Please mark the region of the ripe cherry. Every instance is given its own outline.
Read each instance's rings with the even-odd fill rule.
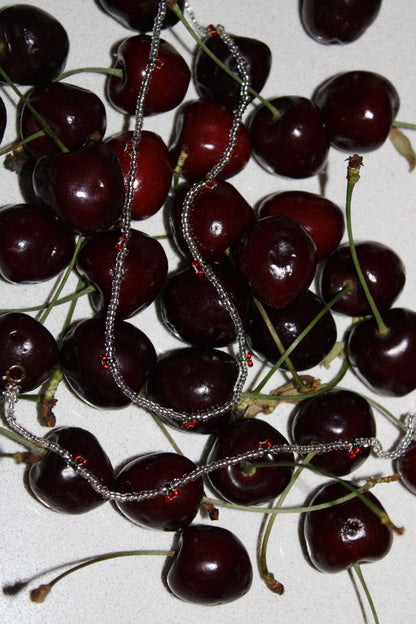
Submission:
[[[179,549],[167,575],[167,583],[169,588],[175,596],[187,602],[205,605],[219,605],[228,603],[241,597],[247,593],[251,587],[253,574],[251,561],[246,549],[237,536],[228,530],[218,526],[198,524],[184,528],[179,535]]]
[[[416,494],[416,443],[413,441],[406,450],[396,461],[396,470],[400,473],[401,481],[412,493]]]
[[[158,0],[120,0],[98,0],[98,3],[102,6],[105,11],[127,28],[141,32],[146,32],[152,30],[159,4]],[[176,15],[167,6],[167,11],[162,24],[162,28],[167,28],[172,26],[177,23],[178,19]],[[184,7],[184,0],[178,0],[177,3],[182,12]]]
[[[116,476],[116,490],[124,493],[139,492],[145,490],[151,490],[165,487],[166,493],[139,501],[117,501],[117,506],[124,516],[139,526],[167,531],[175,531],[190,524],[196,515],[201,503],[204,489],[202,478],[192,480],[183,485],[174,486],[170,485],[175,479],[179,479],[196,470],[196,465],[185,456],[169,452],[156,452],[139,456],[126,464]]]

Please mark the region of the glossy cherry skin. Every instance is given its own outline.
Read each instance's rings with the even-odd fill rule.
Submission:
[[[316,105],[309,99],[298,96],[287,96],[273,99],[269,102],[282,114],[277,120],[264,104],[257,108],[252,117],[249,124],[249,129],[254,156],[261,166],[271,173],[295,179],[306,178],[317,174],[322,171],[326,163],[330,146],[328,132],[323,115]]]
[[[398,457],[395,463],[395,468],[400,473],[401,481],[413,494],[416,494],[416,443],[413,441],[402,455]]]
[[[191,234],[201,256],[208,261],[219,261],[224,260],[226,251],[239,237],[247,226],[255,222],[255,217],[252,208],[236,188],[227,181],[220,181],[211,187],[203,188],[193,199],[188,214],[188,218]],[[188,245],[183,235],[182,218],[186,196],[192,185],[185,184],[180,186],[166,208],[170,232],[179,251],[185,256],[191,257]]]
[[[74,323],[65,331],[60,343],[60,357],[61,369],[65,379],[71,389],[78,397],[97,408],[111,409],[127,406],[131,401],[117,385],[109,368],[105,355],[105,320],[96,318],[79,320]],[[128,387],[134,392],[139,392],[151,368],[155,364],[157,357],[153,345],[147,336],[139,329],[130,323],[123,321],[116,321],[114,329],[114,358],[120,373]]]
[[[379,12],[382,0],[367,0],[363,3],[359,0],[301,0],[301,19],[306,32],[316,41],[322,44],[347,44],[359,39],[375,20]]]
[[[170,148],[175,164],[183,149],[187,152],[187,156],[180,173],[189,180],[196,181],[203,179],[208,173],[221,159],[228,146],[230,133],[234,119],[232,113],[216,103],[199,100],[194,100],[184,105],[179,112],[174,126],[172,142]],[[237,134],[236,145],[228,162],[217,176],[216,180],[228,179],[240,172],[246,166],[251,154],[251,142],[249,134],[244,124],[240,124]]]
[[[49,450],[41,460],[30,467],[28,475],[28,480],[31,491],[41,502],[51,509],[60,513],[75,514],[85,513],[94,509],[105,503],[106,499],[96,492],[87,481],[77,471],[76,467],[70,465],[57,454]],[[46,437],[52,442],[58,444],[63,448],[71,453],[79,464],[85,467],[95,475],[101,484],[111,489],[113,488],[114,476],[111,461],[94,435],[84,429],[76,427],[60,427],[49,432]]]
[[[284,216],[292,218],[305,228],[316,244],[318,262],[325,258],[338,247],[345,230],[345,222],[343,212],[340,207],[324,196],[304,191],[298,191],[293,190],[273,193],[264,198],[257,207],[259,217],[274,216]]]
[[[151,47],[151,39],[149,35],[142,34],[125,39],[119,44],[113,67],[124,71],[124,79],[114,76],[110,76],[107,81],[106,88],[107,97],[112,105],[121,112],[131,115],[135,113],[139,93],[145,74]],[[174,109],[183,101],[189,85],[190,77],[190,70],[184,59],[170,43],[162,39],[159,46],[157,64],[150,80],[143,111],[146,116],[161,113]]]
[[[147,131],[142,131],[137,149],[138,157],[134,182],[131,209],[131,219],[136,220],[146,219],[155,214],[163,205],[168,195],[170,189],[173,169],[171,156],[166,145],[160,136],[153,132]],[[124,177],[126,197],[129,189],[132,154],[131,151],[132,131],[127,131],[111,137],[107,142],[108,146],[113,150],[119,161]]]
[[[115,223],[121,214],[124,202],[124,182],[122,172],[117,158],[113,151],[102,141],[95,141],[71,152],[44,156],[37,161],[33,171],[33,185],[36,196],[77,233],[86,236],[90,236],[106,230]]]
[[[7,122],[7,112],[4,103],[3,99],[0,97],[0,144],[2,140],[4,135],[4,134]]]
[[[313,291],[308,290],[296,297],[293,301],[283,308],[265,306],[266,313],[272,325],[286,350],[324,308],[324,303]],[[311,330],[304,337],[296,348],[291,352],[289,357],[296,370],[300,371],[309,369],[319,364],[328,354],[336,342],[337,334],[336,324],[330,311],[327,311]],[[260,313],[256,309],[253,313],[247,332],[247,340],[250,347],[259,357],[273,365],[280,359],[281,355]],[[284,361],[279,368],[288,369]]]
[[[355,244],[359,264],[370,292],[377,306],[380,311],[390,308],[396,300],[402,291],[406,280],[406,274],[404,264],[395,252],[387,246],[375,241],[363,241]],[[324,300],[328,302],[343,289],[347,283],[351,283],[353,287],[352,291],[344,295],[332,308],[333,310],[353,317],[357,316],[370,315],[371,311],[367,298],[360,284],[351,255],[350,248],[347,244],[339,247],[333,253],[324,263],[320,275],[320,291]]]
[[[349,441],[353,443],[355,439],[376,437],[376,425],[372,410],[367,400],[356,393],[348,390],[334,389],[323,394],[301,402],[295,412],[292,422],[292,437],[295,444],[305,445],[343,441]],[[338,476],[345,476],[363,464],[370,454],[372,449],[352,446],[351,450],[333,451],[315,455],[311,460],[311,464],[324,469]]]
[[[78,149],[91,138],[99,139],[105,135],[107,119],[105,107],[101,99],[91,91],[69,83],[61,82],[54,82],[49,84],[33,87],[25,96],[28,101],[42,117],[68,150]],[[60,152],[60,148],[52,137],[45,135],[25,143],[25,150],[35,159],[39,158],[44,155]],[[42,127],[38,119],[29,109],[25,103],[21,109],[19,117],[20,137],[24,139],[39,131]]]
[[[201,99],[217,103],[232,111],[238,106],[240,99],[240,84],[226,73],[217,63],[213,61],[203,49],[198,46],[195,55],[193,69],[194,80],[197,93]],[[232,38],[244,60],[249,73],[251,82],[250,86],[258,93],[262,90],[270,72],[272,56],[270,48],[263,42],[253,38],[231,35]],[[217,34],[208,34],[204,41],[205,46],[230,70],[238,76],[239,72],[237,65],[228,47]]]
[[[131,317],[147,307],[154,301],[161,289],[167,276],[168,266],[167,258],[163,248],[157,240],[137,230],[131,229],[128,244],[130,250],[125,259],[117,309],[117,318],[126,319]],[[98,314],[105,313],[111,298],[115,264],[120,245],[125,244],[119,230],[111,230],[97,235],[86,240],[79,253],[77,260],[76,267],[81,276],[97,288],[89,297],[93,308]]]
[[[63,70],[65,66],[69,49],[69,39],[66,31],[57,19],[42,9],[28,4],[15,4],[3,8],[0,12],[0,63],[2,68],[13,82],[20,85],[32,85],[48,83],[58,76]],[[0,82],[5,82],[1,77]]]
[[[338,149],[352,153],[365,153],[379,148],[384,143],[388,136],[399,107],[399,97],[395,88],[389,80],[378,74],[367,71],[351,71],[333,76],[320,85],[313,95],[313,101],[321,110],[327,124],[331,145]]]
[[[350,500],[325,509],[308,512],[305,517],[304,534],[308,549],[309,555],[314,566],[322,572],[335,573],[349,568],[356,563],[364,563],[377,561],[387,555],[391,548],[393,539],[392,532],[386,525],[382,523],[378,515],[359,497],[355,497]],[[311,501],[310,505],[326,503],[344,496],[357,488],[351,484],[347,485],[339,482],[330,482],[320,488]],[[368,491],[365,496],[369,501],[384,511],[383,507],[376,497]]]
[[[174,595],[184,601],[204,605],[222,605],[238,599],[247,593],[251,587],[253,574],[252,565],[246,548],[235,534],[219,526],[196,524],[185,528],[181,531],[179,541],[179,549],[167,575],[167,583],[169,588]]]
[[[271,216],[260,219],[245,230],[233,247],[233,258],[237,272],[250,289],[254,296],[270,306],[283,307],[287,305],[308,288],[312,281],[315,274],[316,264],[316,247],[312,239],[305,229],[295,221],[289,218]]]
[[[152,30],[159,4],[158,0],[97,0],[105,11],[127,28],[141,32],[146,32]],[[167,28],[172,26],[177,23],[178,19],[174,13],[168,8],[162,24],[162,28]],[[184,0],[178,0],[177,4],[182,11],[184,7]]]
[[[164,407],[183,413],[183,422],[164,415],[159,416],[167,423],[178,429],[204,434],[210,433],[217,430],[228,422],[230,418],[230,410],[226,410],[218,415],[210,416],[204,421],[192,421],[192,415],[208,412],[223,405],[232,398],[234,387],[238,377],[238,365],[235,359],[223,351],[208,348],[196,347],[187,347],[176,349],[161,357],[153,368],[148,377],[145,388],[145,394],[148,398]]]
[[[0,315],[0,389],[5,390],[6,380],[2,378],[9,372],[13,382],[17,381],[22,392],[28,392],[38,387],[48,379],[59,362],[58,347],[55,339],[46,327],[28,314],[17,312],[9,312]]]
[[[0,274],[3,279],[13,283],[36,283],[50,279],[58,275],[70,262],[75,248],[74,233],[58,219],[54,218],[41,206],[29,204],[18,204],[4,207],[0,209]]]
[[[416,369],[414,365],[416,358],[416,313],[410,310],[402,308],[392,308],[383,312],[383,319],[390,331],[386,336],[380,335],[375,320],[371,317],[366,318],[354,325],[350,333],[347,346],[349,360],[356,373],[373,391],[382,395],[397,396],[404,396],[416,389]]]
[[[202,477],[174,488],[166,493],[140,501],[133,501],[127,502],[117,501],[117,506],[124,516],[137,525],[147,528],[168,531],[175,531],[184,527],[191,523],[195,517],[201,504],[204,491]],[[162,488],[175,480],[179,479],[196,470],[196,465],[185,456],[170,452],[156,452],[140,456],[132,460],[120,470],[116,478],[116,489],[122,493],[137,492]]]
[[[159,310],[161,318],[170,331],[185,341],[195,346],[224,347],[236,341],[236,330],[232,319],[223,299],[215,287],[204,274],[199,275],[191,265],[169,277],[159,297]],[[232,269],[227,264],[215,263],[211,267],[216,277],[229,296],[239,315],[243,328],[248,326],[251,303],[248,293]]]
[[[239,464],[233,465],[208,473],[208,482],[217,494],[222,498],[233,503],[247,505],[253,505],[266,502],[276,497],[283,491],[290,481],[293,471],[292,466],[279,466],[262,468],[250,467],[250,461]],[[214,439],[208,454],[207,462],[210,463],[253,450],[260,449],[261,445],[265,445],[264,452],[254,463],[293,462],[294,458],[291,452],[282,453],[268,452],[266,446],[288,444],[286,438],[277,430],[265,421],[257,419],[243,419],[234,422],[223,428]]]

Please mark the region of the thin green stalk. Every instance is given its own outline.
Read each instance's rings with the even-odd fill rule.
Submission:
[[[379,624],[379,619],[375,607],[371,594],[363,576],[360,564],[358,562],[353,565],[353,568],[361,584],[369,604],[374,620],[375,624]]]
[[[124,72],[122,69],[97,67],[92,66],[90,67],[81,68],[65,71],[52,81],[57,82],[65,79],[68,77],[82,73],[99,73],[103,74],[117,77],[124,80]]]
[[[81,297],[89,294],[95,291],[95,288],[92,284],[82,289],[55,301],[54,306],[60,305],[76,300]],[[42,305],[33,306],[22,308],[12,308],[0,309],[0,313],[13,312],[31,312],[45,310],[49,304],[40,304]]]
[[[25,138],[12,144],[6,146],[0,150],[0,156],[16,150],[21,147],[35,139],[46,135],[45,130],[40,130]]]
[[[416,130],[416,125],[415,123],[405,122],[401,122],[397,120],[394,120],[392,124],[393,128],[394,127],[409,129]]]
[[[0,435],[9,439],[41,455],[45,454],[47,452],[44,448],[40,447],[33,443],[27,440],[17,433],[11,430],[1,427],[0,428]]]

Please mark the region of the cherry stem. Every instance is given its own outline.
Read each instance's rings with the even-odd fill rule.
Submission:
[[[379,619],[375,607],[371,594],[363,576],[360,564],[357,562],[352,566],[360,582],[370,607],[374,620],[375,624],[379,624]]]
[[[43,136],[47,133],[43,130],[39,130],[24,139],[8,145],[4,147],[4,148],[0,150],[0,157],[10,152],[15,151],[19,148],[32,141]]]
[[[9,439],[35,452],[40,455],[44,455],[47,453],[47,449],[38,446],[34,443],[27,440],[19,434],[11,430],[1,427],[0,428],[0,435]]]
[[[415,123],[405,122],[401,122],[397,120],[394,120],[392,124],[393,128],[394,127],[409,129],[416,130],[416,125]]]
[[[34,602],[43,602],[55,584],[70,574],[88,566],[96,563],[112,559],[131,556],[152,555],[170,556],[171,557],[175,555],[175,551],[143,550],[133,550],[131,551],[123,551],[103,554],[84,561],[80,563],[60,574],[47,584],[43,584],[34,589],[30,593],[30,599]]]
[[[124,72],[122,69],[112,68],[108,68],[91,66],[91,67],[78,68],[64,72],[52,81],[57,82],[65,79],[70,76],[75,75],[82,73],[99,73],[103,74],[117,77],[124,80]]]
[[[391,331],[385,324],[370,292],[359,263],[354,242],[352,227],[351,210],[351,201],[354,188],[360,177],[360,169],[363,164],[363,158],[357,155],[348,158],[347,180],[346,213],[346,221],[350,251],[354,266],[356,271],[362,288],[365,294],[378,327],[378,332],[380,336],[385,336]]]
[[[47,121],[38,113],[32,105],[23,94],[15,85],[10,79],[6,73],[0,65],[0,74],[16,94],[19,98],[27,107],[33,115],[37,118],[45,132],[55,141],[59,148],[63,153],[67,153],[69,151],[56,134],[49,125]]]
[[[83,296],[87,295],[95,291],[95,287],[91,285],[86,287],[62,298],[58,299],[54,302],[54,306],[61,305],[78,299]],[[44,310],[49,304],[42,304],[40,305],[22,308],[14,308],[0,309],[0,313],[11,312],[31,312]]]
[[[169,2],[169,6],[179,19],[191,35],[201,49],[226,73],[231,77],[240,85],[242,85],[242,79],[228,68],[203,42],[186,19],[179,7],[176,1],[172,2]],[[267,100],[253,89],[249,87],[250,94],[259,100],[263,105],[267,107],[272,114],[274,119],[275,120],[279,119],[283,114]]]

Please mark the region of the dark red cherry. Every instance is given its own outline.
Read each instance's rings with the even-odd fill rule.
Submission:
[[[364,3],[360,0],[302,0],[301,7],[301,19],[306,32],[316,41],[322,44],[348,44],[360,38],[371,24],[375,21],[381,6],[381,0],[368,0]]]
[[[195,55],[193,68],[195,85],[198,95],[201,99],[217,103],[230,110],[234,110],[238,106],[240,99],[240,84],[230,76],[214,61],[208,55],[202,48],[198,46]],[[265,84],[270,72],[272,56],[270,48],[263,42],[253,38],[231,35],[232,38],[244,60],[250,76],[250,85],[256,92],[260,92]],[[208,34],[204,41],[205,46],[233,73],[239,75],[237,65],[228,47],[218,34]]]
[[[69,151],[79,148],[90,138],[99,139],[104,136],[106,128],[106,112],[104,104],[98,96],[91,91],[69,83],[61,82],[54,82],[49,84],[33,87],[25,96],[28,101],[47,123]],[[25,144],[25,150],[35,159],[47,154],[59,153],[60,149],[52,137],[46,135],[32,140]],[[20,112],[19,122],[21,139],[25,139],[43,128],[38,119],[29,109],[25,103]]]
[[[298,96],[286,96],[270,100],[270,104],[276,108],[282,115],[276,120],[268,107],[262,105],[256,109],[250,121],[249,128],[253,152],[259,164],[271,173],[296,179],[309,177],[319,173],[324,167],[326,163],[330,145],[328,132],[323,115],[316,105],[309,99]]]
[[[319,262],[337,248],[343,236],[345,228],[344,214],[340,207],[322,195],[298,190],[300,191],[283,191],[274,193],[264,198],[258,206],[258,213],[260,217],[273,216],[284,216],[292,218],[305,228],[315,242],[317,253],[317,261]]]
[[[405,284],[406,277],[404,264],[392,249],[378,242],[370,241],[363,241],[355,244],[359,264],[370,292],[379,310],[381,311],[391,307],[402,291]],[[343,289],[347,283],[351,283],[353,287],[352,291],[344,295],[332,308],[335,311],[352,316],[362,316],[371,314],[371,310],[366,296],[360,284],[351,255],[350,248],[348,244],[338,247],[324,263],[320,275],[320,291],[324,300],[328,302]]]
[[[266,313],[272,325],[275,329],[285,349],[289,347],[324,308],[324,303],[318,296],[308,289],[283,308],[265,306]],[[336,342],[337,334],[337,328],[331,312],[327,311],[309,332],[304,337],[299,344],[290,354],[290,359],[294,367],[299,371],[309,369],[319,364],[328,354]],[[274,365],[281,356],[280,352],[273,339],[260,313],[256,310],[253,314],[247,332],[247,340],[250,347],[260,358]],[[284,361],[280,368],[287,369],[287,365]]]
[[[236,243],[233,249],[233,259],[238,273],[251,290],[254,296],[270,306],[283,307],[287,305],[308,288],[314,278],[316,266],[316,247],[311,237],[301,225],[292,219],[285,217],[279,217],[271,216],[260,219],[245,230]]]
[[[121,79],[113,75],[108,78],[106,90],[108,98],[112,105],[121,112],[133,115],[135,112],[139,93],[145,74],[151,48],[151,39],[149,35],[142,34],[125,39],[119,44],[113,68],[123,70],[125,76]],[[173,45],[162,39],[159,46],[155,69],[150,80],[144,107],[144,115],[151,115],[175,109],[183,100],[187,91],[190,79],[190,71],[186,62]]]
[[[196,470],[196,465],[185,456],[169,452],[156,452],[139,456],[128,463],[121,469],[116,478],[116,490],[124,493],[137,492],[162,488],[166,485],[166,493],[142,500],[129,502],[117,501],[117,506],[124,516],[136,524],[143,527],[167,531],[175,531],[186,526],[192,522],[197,513],[201,503],[204,491],[202,478],[192,480],[184,485],[174,486],[170,485],[175,479],[179,479]]]
[[[165,407],[184,413],[183,421],[178,421],[169,416],[161,414],[161,418],[174,427],[184,430],[205,434],[217,430],[230,420],[230,410],[225,411],[218,415],[208,417],[202,421],[192,421],[192,414],[205,413],[221,406],[232,399],[234,387],[238,377],[238,365],[235,359],[227,353],[214,349],[198,347],[188,347],[176,349],[161,357],[151,371],[146,382],[145,393],[148,398]]]
[[[14,283],[35,283],[47,280],[58,275],[70,262],[75,248],[74,234],[59,220],[50,216],[42,206],[27,204],[7,205],[0,209],[0,274],[4,280]]]
[[[2,140],[4,135],[4,134],[7,122],[7,114],[3,99],[0,96],[0,144]]]
[[[204,605],[219,605],[231,602],[245,595],[251,587],[253,574],[251,561],[244,545],[235,534],[219,526],[197,524],[184,528],[180,534],[179,550],[167,574],[167,583],[169,588],[174,595],[184,601]]]
[[[27,314],[18,312],[9,312],[0,315],[0,389],[4,391],[8,377],[17,382],[22,392],[28,392],[38,387],[49,378],[51,374],[58,364],[59,359],[57,344],[54,337],[45,326],[35,319]]]
[[[171,156],[167,147],[161,137],[154,132],[142,131],[139,143],[137,147],[138,155],[131,207],[131,219],[136,220],[146,219],[156,213],[163,205],[168,195],[170,189],[173,169]],[[133,131],[128,131],[111,137],[107,142],[108,146],[113,150],[119,161],[123,173],[125,185],[125,192],[127,197],[129,188],[132,157],[132,143]]]
[[[81,465],[91,471],[102,485],[112,489],[114,480],[113,470],[111,462],[94,435],[84,429],[76,427],[60,427],[49,432],[46,438],[74,455],[75,465],[71,465],[57,454],[50,451],[38,462],[29,467],[28,480],[31,490],[38,500],[53,510],[61,513],[76,514],[86,513],[105,503],[106,499],[96,492],[88,482],[77,471],[77,465]]]
[[[105,353],[105,320],[96,318],[79,320],[74,323],[65,331],[60,343],[60,359],[61,367],[65,380],[78,397],[95,407],[102,408],[116,408],[128,405],[130,401],[114,380]],[[116,321],[114,328],[114,358],[120,373],[128,387],[134,392],[139,392],[151,367],[155,364],[157,357],[153,345],[147,336],[139,329],[130,323],[123,321]]]
[[[229,465],[223,468],[208,473],[208,480],[210,485],[219,496],[230,502],[246,505],[253,505],[266,502],[279,495],[289,483],[293,472],[292,466],[256,467],[249,461],[245,461],[239,464]],[[214,439],[207,458],[208,463],[224,460],[229,457],[253,450],[263,450],[260,458],[254,460],[254,464],[262,463],[269,464],[275,462],[293,462],[294,458],[292,452],[269,452],[268,448],[272,445],[289,444],[284,436],[267,422],[257,419],[243,419],[234,422],[223,428]]]
[[[194,198],[188,212],[188,217],[191,233],[199,252],[204,259],[210,261],[219,261],[224,259],[226,250],[237,240],[247,226],[254,223],[255,218],[252,208],[235,187],[226,181],[221,181],[201,190]],[[184,202],[191,185],[185,184],[180,186],[167,207],[169,227],[175,243],[181,253],[186,256],[190,256],[188,245],[183,236],[182,217],[184,209]]]
[[[168,266],[167,258],[163,248],[159,241],[137,230],[131,229],[128,244],[130,250],[125,259],[117,309],[117,318],[122,319],[129,318],[145,308],[154,301],[161,289],[167,276]],[[77,270],[86,280],[94,285],[96,289],[89,297],[94,310],[99,314],[105,312],[111,298],[115,264],[120,245],[127,244],[118,230],[109,230],[86,240],[77,258]]]
[[[0,64],[2,68],[13,82],[20,85],[31,85],[48,83],[58,76],[65,66],[69,49],[69,39],[66,31],[57,19],[39,7],[27,4],[13,4],[0,10]],[[5,82],[1,77],[0,82]]]
[[[159,4],[158,0],[98,0],[98,2],[107,13],[127,28],[141,32],[146,32],[152,30]],[[168,5],[166,15],[162,24],[162,28],[167,28],[172,26],[177,23],[178,19]],[[177,3],[182,12],[184,7],[184,0],[178,0]]]
[[[124,180],[118,160],[113,151],[103,141],[94,141],[72,152],[44,156],[37,161],[33,171],[33,186],[37,197],[77,233],[88,236],[107,230],[120,217],[124,202]]]
[[[232,343],[236,340],[236,332],[234,324],[224,301],[215,287],[203,273],[199,275],[192,265],[169,277],[159,297],[159,309],[162,320],[170,331],[185,341],[196,346],[222,347]],[[246,290],[229,265],[218,263],[214,263],[211,267],[216,277],[234,305],[244,328],[248,326],[251,300]]]
[[[349,568],[356,563],[365,563],[377,561],[387,555],[391,548],[393,539],[392,532],[386,525],[382,523],[380,517],[358,496],[345,502],[320,510],[310,511],[305,515],[304,532],[305,538],[312,563],[320,571],[330,573],[338,572]],[[348,494],[357,488],[351,484],[346,485],[341,482],[330,482],[321,487],[309,503],[313,505],[330,502]],[[371,503],[384,512],[383,506],[372,493],[368,492],[363,495]]]
[[[347,450],[332,451],[314,455],[310,464],[324,469],[335,475],[342,476],[349,474],[363,464],[370,454],[371,448],[355,447],[353,442],[358,438],[373,438],[376,434],[376,425],[372,410],[367,400],[356,393],[348,390],[334,389],[323,394],[301,402],[295,412],[292,422],[292,437],[295,444],[306,445],[344,441],[351,441],[351,448]]]
[[[331,145],[338,149],[352,153],[361,153],[378,149],[385,141],[389,134],[394,119],[399,108],[399,97],[395,88],[389,80],[378,74],[367,71],[351,71],[333,76],[320,85],[313,95],[313,101],[321,110],[327,124]]]
[[[413,441],[403,454],[396,459],[396,470],[400,473],[401,481],[412,493],[416,494],[416,443]]]
[[[388,335],[381,335],[378,330],[378,326],[373,317],[365,318],[353,326],[348,339],[348,358],[354,370],[364,383],[371,387],[373,391],[383,395],[398,396],[404,396],[416,389],[416,368],[414,364],[416,360],[416,313],[410,310],[402,308],[393,308],[383,312],[383,319],[389,330]]]
[[[184,105],[177,116],[172,138],[171,151],[175,163],[184,149],[187,155],[180,172],[186,178],[193,181],[198,181],[204,178],[212,168],[219,162],[228,146],[233,120],[232,113],[217,104],[200,100],[195,100]],[[237,174],[246,166],[251,154],[251,142],[249,134],[244,124],[241,124],[237,133],[236,145],[229,160],[216,179],[227,179]]]

